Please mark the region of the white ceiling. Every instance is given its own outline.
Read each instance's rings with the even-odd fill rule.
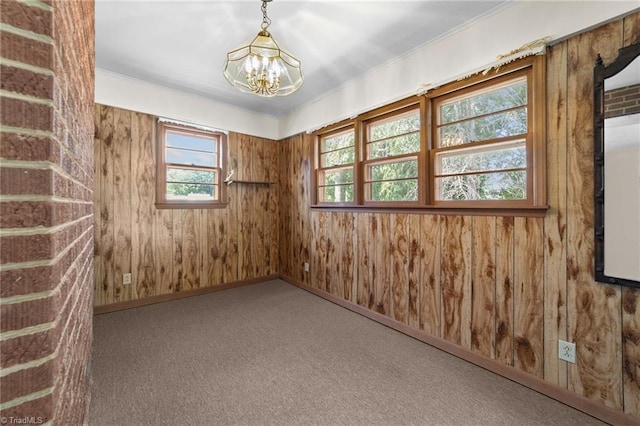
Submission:
[[[223,78],[222,69],[227,51],[246,43],[259,32],[262,19],[260,0],[211,1],[161,0],[96,0],[96,67],[104,71],[153,83],[206,97],[217,101],[280,117],[312,102],[370,70],[454,31],[505,5],[509,1],[417,1],[350,1],[274,0],[268,4],[268,14],[272,21],[269,30],[275,39],[301,60],[305,79],[303,87],[288,97],[264,98],[239,92]]]

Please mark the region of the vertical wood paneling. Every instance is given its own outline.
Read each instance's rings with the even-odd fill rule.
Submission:
[[[495,309],[496,313],[495,340],[495,358],[509,365],[514,365],[514,347],[513,343],[514,305],[514,217],[502,217],[496,219],[496,294]]]
[[[332,294],[340,297],[344,297],[344,288],[342,284],[342,273],[341,273],[343,266],[340,261],[341,257],[341,251],[340,242],[342,234],[341,232],[340,221],[341,213],[337,212],[332,212],[329,216],[329,229],[327,233],[327,253],[328,259],[326,264],[330,266],[327,269],[328,287],[328,291]]]
[[[640,290],[623,287],[622,292],[622,334],[623,356],[623,382],[624,412],[634,416],[640,416],[640,310],[638,306],[640,299]],[[623,19],[623,45],[627,46],[640,42],[640,12]]]
[[[375,284],[375,292],[374,307],[375,311],[385,315],[389,315],[390,309],[390,269],[390,232],[389,227],[390,219],[389,214],[378,214],[377,219],[376,246],[376,268],[374,286]]]
[[[101,147],[99,171],[101,175],[100,180],[101,187],[96,191],[99,195],[100,201],[99,225],[100,229],[100,271],[102,275],[96,277],[100,294],[98,298],[104,304],[114,303],[114,250],[115,246],[114,229],[114,172],[113,168],[114,144],[114,112],[112,107],[102,106],[100,116],[100,125]]]
[[[137,299],[155,295],[156,291],[154,252],[155,245],[153,228],[154,220],[154,204],[155,182],[154,173],[155,146],[153,139],[154,120],[152,116],[139,113],[131,113],[131,175],[130,184],[133,220],[131,230],[131,242],[132,246],[131,265],[133,293],[132,297]]]
[[[156,210],[155,215],[155,239],[156,243],[155,250],[156,278],[156,284],[160,294],[166,294],[174,291],[173,270],[174,265],[173,258],[173,210]]]
[[[420,302],[422,298],[420,281],[421,279],[421,267],[424,255],[424,251],[420,250],[420,238],[421,228],[419,215],[408,215],[408,254],[409,258],[408,263],[408,287],[409,291],[408,310],[408,324],[413,327],[420,328]]]
[[[197,230],[201,229],[200,217],[200,211],[193,209],[186,209],[182,211],[182,246],[183,252],[182,256],[183,272],[182,290],[191,290],[200,287],[200,279],[199,272],[201,269],[199,253],[200,253],[200,239],[197,234]]]
[[[544,231],[545,235],[544,246],[544,281],[545,285],[544,300],[544,379],[562,387],[567,387],[567,366],[565,362],[558,359],[558,339],[567,340],[567,320],[566,303],[567,299],[566,276],[566,221],[567,209],[566,205],[567,175],[566,159],[567,155],[567,102],[566,95],[567,73],[567,44],[564,42],[554,46],[547,56],[547,111],[555,111],[552,119],[547,120],[547,197],[550,208],[544,220]]]
[[[278,183],[279,181],[280,161],[279,148],[281,144],[271,140],[270,147],[270,161],[269,159],[270,173],[269,180],[274,183],[269,188],[270,192],[269,197],[271,217],[269,224],[271,230],[270,235],[271,238],[270,243],[271,252],[270,263],[270,274],[275,274],[280,273],[280,264],[278,256],[280,235],[279,236],[280,213],[279,203],[281,187]]]
[[[356,303],[361,306],[365,307],[369,307],[372,293],[371,272],[372,264],[371,256],[376,252],[371,252],[369,247],[370,241],[370,230],[369,226],[370,222],[369,213],[361,213],[356,215],[356,226],[357,248],[358,246],[356,263],[357,271],[357,292]]]
[[[442,300],[441,277],[441,255],[440,216],[434,215],[422,215],[420,218],[420,241],[421,245],[420,249],[421,269],[421,294],[419,310],[420,310],[420,328],[428,333],[438,337],[442,336],[441,329]]]
[[[588,33],[575,36],[567,41],[567,112],[568,143],[567,152],[567,212],[567,313],[569,330],[568,338],[576,343],[577,364],[569,364],[568,385],[570,390],[617,409],[622,409],[621,302],[621,292],[619,287],[594,282],[593,263],[594,256],[593,233],[593,129],[593,68],[596,55],[600,52],[605,63],[609,63],[616,55],[618,47],[622,44],[622,33],[621,20],[606,25]]]
[[[239,280],[244,280],[252,277],[252,236],[253,232],[252,225],[252,217],[250,213],[253,211],[253,189],[251,185],[236,184],[236,190],[239,200],[239,208],[236,214],[237,220],[239,222],[238,233],[238,266]],[[248,135],[238,135],[239,148],[237,152],[237,156],[238,166],[240,170],[239,179],[246,180],[252,180],[251,165],[251,141]]]
[[[442,221],[441,242],[441,275],[442,297],[442,337],[466,348],[470,348],[471,342],[471,284],[472,266],[471,239],[472,233],[471,218],[466,216],[445,216]]]
[[[543,312],[540,308],[543,304],[544,299],[543,274],[543,221],[539,218],[515,218],[514,229],[515,238],[514,249],[514,291],[514,366],[533,375],[543,378],[543,329],[544,319]]]
[[[102,259],[104,255],[103,251],[101,235],[101,214],[102,206],[100,194],[102,174],[101,170],[102,144],[101,111],[100,105],[96,104],[94,107],[94,173],[93,180],[94,184],[93,199],[94,217],[96,222],[94,228],[94,262],[93,260],[95,280],[94,281],[94,305],[100,305],[104,304],[104,294],[99,277],[103,277],[102,268]]]
[[[299,238],[301,242],[301,246],[299,264],[299,269],[301,276],[300,282],[308,284],[308,275],[304,271],[303,263],[309,261],[310,243],[310,221],[309,217],[310,197],[310,175],[311,167],[309,155],[311,151],[311,143],[312,139],[311,135],[306,133],[302,135],[302,142],[298,156],[298,160],[300,165],[300,172],[298,178],[297,184],[299,188],[298,193],[297,205],[301,207]]]
[[[342,216],[342,229],[341,262],[343,266],[342,271],[342,281],[345,300],[355,302],[356,298],[357,288],[356,269],[354,261],[357,255],[356,248],[356,233],[354,213],[346,212]]]
[[[316,230],[316,262],[314,267],[315,271],[316,282],[315,287],[320,290],[328,291],[327,284],[327,242],[326,231],[327,213],[323,212],[316,212],[315,216]]]
[[[495,358],[495,284],[495,248],[496,218],[485,216],[473,218],[473,250],[472,257],[473,261],[471,294],[472,298],[471,305],[471,349],[489,358]]]
[[[389,316],[394,319],[403,323],[408,323],[409,287],[408,268],[409,258],[408,235],[408,216],[405,214],[393,214],[389,216],[390,227],[389,232],[390,258],[391,262],[390,269],[391,273],[390,280],[390,291],[391,299]]]
[[[223,278],[224,282],[233,282],[239,280],[239,217],[241,205],[239,198],[239,191],[240,185],[232,185],[227,186],[227,200],[228,204],[223,215],[223,228],[221,231],[225,236],[225,240],[226,252],[223,256],[224,273]],[[238,134],[230,132],[228,140],[228,169],[235,171],[234,177],[240,180],[238,167],[239,145]]]
[[[183,223],[184,219],[183,212],[179,210],[173,212],[172,219],[173,217],[172,226],[172,246],[173,258],[171,286],[173,292],[178,292],[183,290],[184,267],[183,262],[183,256],[184,252],[183,247]]]
[[[131,210],[132,205],[130,188],[131,170],[131,116],[129,111],[115,108],[114,113],[113,173],[114,205],[115,216],[114,221],[114,285],[113,302],[131,300],[131,285],[123,285],[123,274],[131,272]]]

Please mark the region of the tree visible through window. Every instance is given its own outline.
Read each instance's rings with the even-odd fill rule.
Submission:
[[[440,200],[523,200],[527,198],[527,160],[526,140],[528,132],[528,96],[526,75],[516,78],[512,78],[501,84],[493,84],[488,87],[443,100],[436,99],[437,121],[435,125],[437,145],[435,167],[435,176],[436,198]]]
[[[490,208],[527,210],[526,214],[536,214],[546,208],[545,127],[545,60],[543,55],[526,57],[502,66],[498,71],[476,75],[435,88],[423,96],[413,96],[362,114],[350,120],[338,123],[316,132],[315,207],[417,208],[478,209]]]
[[[418,160],[417,153],[421,150],[420,135],[420,108],[414,108],[407,112],[371,122],[366,125],[365,201],[386,202],[417,201],[419,196],[418,189]]]

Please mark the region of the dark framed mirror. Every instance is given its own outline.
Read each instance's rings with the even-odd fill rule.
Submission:
[[[594,171],[595,277],[596,281],[640,288],[640,43],[619,49],[617,58],[606,67],[599,55],[594,70]]]

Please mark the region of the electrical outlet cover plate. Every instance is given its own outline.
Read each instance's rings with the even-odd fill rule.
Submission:
[[[132,274],[130,273],[126,273],[124,274],[123,275],[123,285],[127,285],[132,283]]]
[[[575,343],[563,341],[564,340],[559,340],[559,344],[558,349],[559,358],[565,361],[572,363],[576,363],[576,352]]]

